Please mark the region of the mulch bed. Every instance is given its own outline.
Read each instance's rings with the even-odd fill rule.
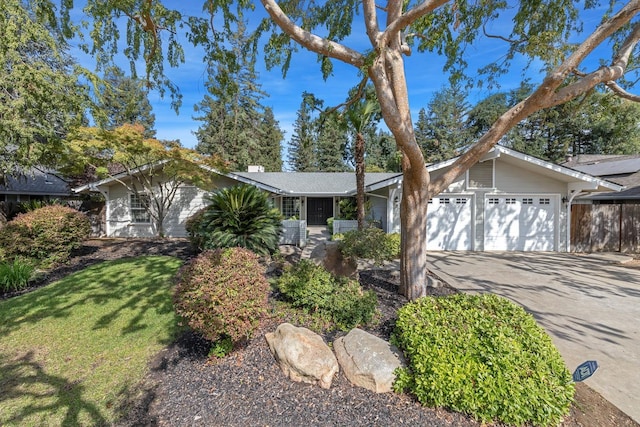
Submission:
[[[378,394],[352,386],[341,373],[336,376],[329,390],[288,380],[276,365],[263,334],[275,330],[278,322],[273,318],[263,323],[260,332],[240,349],[223,359],[211,360],[208,356],[210,345],[196,334],[187,331],[154,358],[145,382],[127,396],[119,410],[123,418],[118,425],[127,426],[323,426],[341,425],[358,426],[422,425],[431,426],[477,426],[481,424],[466,416],[441,409],[424,408],[409,395]],[[141,255],[161,254],[174,256],[187,260],[195,255],[185,240],[92,240],[68,264],[50,272],[37,286],[43,286],[76,271],[101,261]],[[576,397],[577,403],[563,425],[568,427],[587,426],[639,426],[628,417],[584,384],[578,384]],[[361,283],[378,293],[380,320],[366,330],[387,339],[393,327],[396,311],[407,301],[396,292],[397,275],[383,269],[361,272]],[[430,289],[433,294],[444,295],[457,291],[444,283],[439,287]],[[336,337],[335,333],[326,337],[329,342]],[[296,254],[286,257],[294,261]]]

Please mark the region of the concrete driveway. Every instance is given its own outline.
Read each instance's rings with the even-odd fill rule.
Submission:
[[[496,253],[430,252],[429,259],[432,270],[450,284],[463,291],[474,292],[492,292],[510,299],[520,304],[535,317],[551,336],[571,372],[585,360],[597,360],[600,369],[584,382],[639,423],[640,416],[640,270],[621,266],[620,262],[629,258],[615,254],[594,254],[586,255],[551,253]]]

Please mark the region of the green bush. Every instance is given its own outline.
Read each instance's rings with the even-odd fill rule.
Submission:
[[[212,249],[234,247],[243,247],[261,255],[268,255],[277,252],[282,225],[280,213],[270,205],[267,194],[256,187],[244,184],[222,189],[210,196],[208,200],[210,204],[205,209],[201,217],[199,229],[194,232],[192,239],[204,249]]]
[[[182,268],[176,278],[177,284],[174,293],[174,304],[176,312],[193,329],[199,332],[207,339],[213,342],[229,337],[233,343],[237,343],[251,336],[258,326],[261,318],[267,311],[267,300],[270,287],[256,254],[244,248],[230,248],[205,251]]]
[[[369,227],[362,230],[353,230],[345,233],[339,241],[339,249],[345,258],[353,258],[370,259],[374,260],[377,264],[381,264],[385,261],[394,259],[398,257],[400,253],[400,238],[399,234],[388,234],[378,228]]]
[[[189,237],[191,243],[196,249],[202,250],[204,242],[201,230],[203,216],[206,208],[202,208],[189,217],[185,222],[185,229]]]
[[[308,260],[302,260],[295,265],[287,268],[283,274],[276,282],[277,288],[293,306],[306,309],[313,312],[329,315],[339,328],[349,329],[361,324],[365,324],[371,321],[375,312],[377,304],[377,297],[373,291],[363,291],[358,282],[341,277],[336,277],[322,267],[316,265]]]
[[[16,259],[12,262],[0,262],[0,292],[5,292],[16,291],[26,288],[36,269],[32,264],[26,261],[18,259]]]
[[[458,294],[453,296],[440,298],[428,297],[421,298],[406,305],[399,310],[392,342],[404,351],[409,364],[407,368],[399,370],[394,387],[397,391],[410,390],[422,404],[437,407],[441,406],[469,414],[484,422],[497,421],[512,425],[532,424],[538,426],[557,425],[568,412],[573,397],[574,387],[571,377],[559,353],[548,336],[522,308],[503,298],[493,295],[474,295]]]
[[[55,205],[47,206],[19,215],[7,224],[0,232],[0,247],[4,247],[4,259],[11,260],[22,257],[36,260],[42,264],[48,264],[67,261],[73,250],[80,247],[84,239],[88,238],[91,232],[91,225],[87,216],[71,208]]]

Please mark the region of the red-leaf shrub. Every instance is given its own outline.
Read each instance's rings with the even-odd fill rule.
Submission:
[[[91,230],[90,221],[87,216],[74,209],[57,205],[47,206],[19,215],[7,224],[0,232],[0,245],[3,249],[3,257],[9,260],[22,257],[30,258],[45,263],[65,262],[73,250],[80,247],[83,240],[89,237]]]
[[[267,300],[270,287],[256,254],[244,248],[231,248],[205,251],[182,268],[176,278],[177,284],[174,293],[174,303],[177,314],[184,319],[191,328],[201,333],[207,340],[214,341],[228,336],[235,344],[248,337],[257,329],[260,320],[267,310]]]

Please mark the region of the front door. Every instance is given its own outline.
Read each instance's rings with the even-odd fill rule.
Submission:
[[[325,225],[328,218],[333,216],[333,198],[307,198],[307,221],[308,225]]]

